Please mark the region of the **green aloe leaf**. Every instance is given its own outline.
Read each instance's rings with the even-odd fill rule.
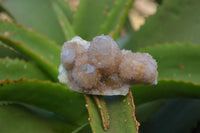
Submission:
[[[1,41],[0,44],[0,58],[9,57],[14,58],[18,57],[16,58],[23,58],[21,57],[23,56],[18,53],[13,49],[11,49],[5,45],[1,44]]]
[[[161,78],[168,79],[183,80],[187,81],[191,81],[195,83],[200,83],[200,60],[199,62],[200,56],[200,47],[199,45],[189,44],[168,44],[164,45],[160,45],[152,47],[148,47],[140,50],[140,51],[149,53],[157,60],[158,64],[159,79],[163,79]]]
[[[4,12],[5,13],[13,20],[14,20],[14,18],[11,13],[7,10],[1,5],[1,0],[0,3],[0,12]]]
[[[149,17],[146,22],[141,28],[139,31],[133,34],[130,40],[127,44],[125,48],[131,49],[132,50],[136,50],[141,47],[157,44],[164,43],[168,42],[169,43],[179,42],[184,43],[187,41],[198,44],[200,43],[200,40],[198,35],[200,34],[200,20],[199,15],[200,9],[199,7],[200,1],[194,0],[165,0],[158,9],[156,14]]]
[[[77,132],[71,132],[74,133],[92,133],[92,131],[90,126],[89,123],[86,127],[81,130]]]
[[[25,29],[25,28],[15,24],[3,21],[0,21],[0,40],[4,43],[10,46],[24,54],[33,60],[56,81],[57,80],[58,70],[57,70],[60,63],[60,54],[61,48],[53,42],[48,40],[44,38],[38,34],[32,31]]]
[[[91,0],[81,0],[76,13],[75,14],[74,24],[73,26],[76,34],[87,40],[90,40],[99,33],[101,25],[105,21],[106,17],[106,13],[109,9],[111,7],[110,2],[111,4],[112,0],[95,0],[97,1]]]
[[[63,32],[62,31],[56,16],[53,10],[52,5],[52,0],[17,0],[19,1],[13,0],[3,0],[2,5],[13,15],[17,22],[29,28],[34,29],[38,32],[42,34],[47,36],[53,40],[61,44],[65,41]]]
[[[56,67],[52,64],[51,64],[43,58],[36,53],[32,52],[30,49],[26,48],[23,44],[16,42],[13,41],[8,39],[9,38],[5,38],[5,37],[0,35],[0,40],[6,44],[14,48],[15,49],[19,50],[21,52],[26,55],[37,63],[40,68],[44,71],[50,76],[52,80],[57,81],[58,79],[57,80],[58,71]]]
[[[49,81],[28,80],[22,79],[20,80],[6,80],[1,82],[0,85],[0,100],[3,101],[10,101],[28,104],[33,105],[37,107],[51,111],[59,115],[63,116],[69,121],[74,122],[82,120],[82,122],[86,122],[86,117],[88,117],[86,112],[85,103],[83,95],[70,90],[65,86],[58,83],[53,83]]]
[[[104,96],[93,96],[94,100],[95,100],[96,104],[99,109],[101,116],[103,126],[104,130],[107,130],[109,128],[110,124],[110,119],[106,103],[103,97]]]
[[[143,123],[140,129],[141,133],[161,133],[159,132],[166,133],[198,133],[198,129],[200,117],[200,100],[198,99],[185,99],[179,98],[181,99],[170,99],[166,105],[161,108],[159,112],[152,116],[152,118],[147,121],[148,122]],[[195,132],[195,128],[197,127],[197,129]]]
[[[64,120],[58,117],[49,114],[45,114],[43,115],[40,113],[39,115],[38,113],[19,105],[3,105],[5,106],[0,106],[0,132],[3,133],[48,133],[64,133],[72,131],[76,126],[72,124],[71,124]]]
[[[97,108],[97,107],[94,100],[92,96],[88,95],[84,95],[86,100],[86,106],[88,110],[89,116],[88,120],[92,129],[92,132],[97,132],[101,133],[105,131],[104,130],[102,123],[101,117],[99,112],[99,108]]]
[[[49,80],[49,79],[45,73],[40,70],[36,65],[30,62],[27,62],[23,60],[15,59],[6,58],[2,59],[0,57],[0,80],[10,79],[15,80],[22,78],[34,79],[45,80]]]
[[[84,124],[79,127],[70,133],[92,133],[91,129],[88,122]]]
[[[136,85],[132,86],[132,89],[131,89],[135,99],[135,104],[138,105],[147,102],[159,99],[168,98],[175,98],[179,97],[192,98],[199,98],[200,96],[200,85],[192,83],[193,82],[188,82],[172,80],[159,80],[157,85]]]
[[[65,15],[61,7],[62,6],[57,5],[59,4],[53,3],[53,7],[57,16],[61,27],[63,32],[65,35],[65,39],[67,40],[71,40],[75,35],[75,34],[71,25],[69,21],[68,20],[68,19]]]
[[[200,71],[199,70],[200,65],[199,61],[200,53],[199,55],[200,48],[198,45],[188,44],[166,44],[164,45],[158,45],[145,48],[141,49],[140,51],[149,53],[156,59],[158,63],[159,79],[170,79],[172,78],[178,80],[182,80],[190,82],[191,81],[198,84],[200,83],[199,76]],[[144,103],[153,100],[155,100],[153,95],[149,94],[150,93],[154,93],[159,96],[162,93],[166,93],[165,97],[162,95],[158,98],[159,97],[155,98],[158,99],[174,97],[191,97],[193,98],[197,96],[192,96],[190,91],[197,91],[197,92],[192,92],[197,94],[199,94],[198,93],[198,89],[194,90],[194,89],[190,90],[191,88],[195,88],[195,84],[194,87],[188,87],[190,86],[188,84],[192,85],[193,86],[192,83],[184,83],[181,84],[180,82],[175,84],[175,81],[171,81],[171,83],[166,83],[166,85],[163,85],[165,81],[161,81],[157,86],[153,86],[148,88],[150,92],[148,93],[148,90],[142,90],[148,86],[139,86],[141,87],[141,91],[145,91],[149,96],[150,99],[148,101],[146,97],[141,96],[137,96],[137,93],[133,95],[136,97],[136,104],[138,99],[140,101],[143,97]],[[191,129],[191,124],[192,126],[196,124],[197,120],[194,120],[190,115],[186,115],[189,117],[183,117],[185,118],[184,122],[189,124],[186,124],[185,128],[181,128],[183,127],[179,125],[177,125],[175,132],[179,130],[181,131]],[[178,110],[186,111],[185,112],[185,113],[189,110],[197,108],[194,106],[191,107],[184,105],[180,102],[176,104]],[[163,122],[161,128],[156,127],[149,130],[149,127],[141,127],[141,130],[148,131],[157,132],[155,131],[160,131],[165,128]],[[171,117],[176,118],[177,116],[172,113],[170,113],[167,117],[163,117],[159,116],[160,120],[164,120],[166,118]],[[152,123],[156,121],[160,121],[156,118],[152,117],[148,122]],[[195,102],[190,102],[192,105],[196,105]],[[183,119],[181,117],[179,121],[182,123]],[[164,122],[166,126],[167,125],[171,125],[168,122],[168,124]],[[194,121],[191,123],[188,121],[190,120]],[[169,112],[170,108],[166,108]],[[172,129],[173,127],[169,128],[168,126],[166,128]],[[156,87],[159,90],[155,90]],[[165,114],[165,111],[161,113]],[[170,130],[165,130],[166,132]],[[136,87],[138,86],[134,86],[134,88]],[[140,120],[140,116],[139,114],[139,118]],[[149,116],[146,118],[149,118],[150,114]],[[151,125],[148,126],[152,127]],[[198,86],[197,84],[196,87]]]
[[[65,0],[55,0],[57,1],[52,1],[55,2],[57,5],[58,3],[58,5],[61,9],[66,17],[69,21],[70,25],[71,23],[72,25],[73,19],[74,12],[73,12],[68,4],[68,2],[67,4]]]
[[[136,107],[136,117],[139,122],[142,123],[146,122],[148,119],[152,117],[152,115],[156,114],[160,109],[162,107],[166,104],[167,100],[165,99],[161,99],[153,101],[152,101],[141,104],[137,106]]]
[[[114,39],[116,40],[120,32],[127,17],[128,13],[131,8],[133,4],[134,0],[117,0],[119,1],[115,1],[115,4],[112,9],[108,14],[107,16],[107,20],[104,23],[101,28],[102,28],[100,33],[103,34],[107,34],[109,33],[113,38]]]
[[[138,122],[136,121],[135,114],[135,107],[133,101],[132,94],[130,93],[126,96],[119,96],[107,97],[106,100],[108,111],[110,118],[110,126],[106,132],[104,129],[101,121],[101,117],[98,109],[94,101],[91,96],[89,96],[85,95],[86,101],[86,106],[88,110],[89,114],[89,122],[93,132],[101,133],[105,133],[126,132],[137,133],[138,127]]]

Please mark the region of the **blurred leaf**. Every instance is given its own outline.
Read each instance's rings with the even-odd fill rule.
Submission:
[[[127,17],[124,24],[124,28],[127,34],[125,35],[129,34],[133,34],[131,33],[135,32],[135,28],[134,30],[131,23],[131,18]],[[135,4],[131,5],[134,6],[134,5]],[[133,7],[132,6],[132,8],[133,8]],[[130,8],[130,10],[131,10],[131,9]]]
[[[85,106],[85,102],[82,94],[69,90],[66,86],[48,81],[29,80],[22,79],[22,80],[13,81],[11,80],[6,80],[0,83],[0,100],[3,101],[11,101],[28,104],[44,109],[51,111],[59,115],[64,116],[67,120],[71,122],[76,122],[77,120],[80,124],[80,120],[85,123],[87,115]]]
[[[134,0],[117,0],[119,1],[115,1],[115,4],[111,11],[109,12],[107,16],[108,16],[107,19],[102,26],[102,28],[100,33],[103,34],[107,34],[109,33],[112,38],[116,40],[120,32],[127,17],[128,13],[131,8],[133,4]]]
[[[89,114],[89,122],[93,132],[102,133],[114,133],[119,132],[119,133],[123,132],[132,133],[136,133],[137,131],[137,125],[138,127],[135,117],[135,107],[133,102],[132,95],[130,92],[127,96],[118,96],[106,97],[106,101],[109,114],[110,118],[110,126],[108,130],[106,131],[104,131],[101,120],[101,115],[100,117],[99,111],[92,97],[88,96],[85,95],[87,106],[86,106],[88,110]]]
[[[61,44],[65,41],[63,32],[62,32],[61,28],[52,8],[52,0],[16,0],[3,0],[2,5],[13,15],[17,22],[29,28],[34,29],[38,32],[49,37],[50,38],[55,41],[59,44]]]
[[[69,132],[73,130],[75,127],[74,125],[68,123],[64,120],[51,116],[47,115],[45,116],[39,115],[34,112],[33,111],[21,106],[17,105],[7,105],[5,106],[0,106],[0,132],[3,133],[47,133],[64,133],[67,131]]]
[[[89,124],[81,130],[77,132],[71,132],[74,133],[92,133],[90,125]]]
[[[68,4],[65,0],[54,0],[53,2],[57,4],[58,4],[58,5],[64,14],[67,19],[68,19],[70,24],[72,24],[73,20],[73,17],[74,13],[71,9]]]
[[[6,47],[1,44],[1,41],[0,44],[0,58],[8,57],[15,58],[13,57],[22,58],[22,56],[14,50],[12,48],[12,50],[6,46]]]
[[[159,80],[157,85],[135,85],[131,87],[131,90],[134,95],[135,103],[137,105],[159,99],[172,98],[182,97],[187,98],[200,98],[200,85],[192,83],[192,82],[177,81],[173,80]]]
[[[73,24],[74,28],[76,34],[87,40],[91,40],[94,36],[97,36],[100,30],[100,27],[102,23],[106,20],[106,13],[107,11],[110,7],[109,3],[113,1],[111,0],[81,0],[79,5],[78,8],[77,12],[75,13],[74,26]]]
[[[70,133],[92,133],[91,129],[88,122],[84,124],[79,127]]]
[[[60,54],[61,48],[54,43],[44,38],[38,34],[32,31],[30,31],[26,29],[25,28],[15,24],[3,21],[0,21],[0,40],[4,43],[10,46],[24,54],[28,57],[35,61],[38,65],[52,77],[53,77],[56,82],[57,78],[58,72],[58,67],[60,63]]]
[[[141,28],[138,32],[133,35],[125,48],[127,48],[135,51],[136,50],[141,47],[157,44],[164,43],[168,42],[169,43],[179,42],[184,43],[187,41],[198,44],[200,43],[199,35],[200,33],[200,19],[199,14],[200,10],[199,5],[200,5],[200,1],[196,0],[166,0],[164,1],[163,1],[156,14],[149,17],[146,22]]]
[[[199,133],[200,131],[200,122],[199,120],[196,124],[196,125],[192,130],[191,129],[192,133]]]
[[[14,19],[14,18],[11,13],[2,6],[1,1],[0,2],[0,13],[2,13],[2,12],[7,14],[5,15],[8,15],[13,21]]]
[[[131,18],[127,18],[124,24],[124,26],[122,30],[125,30],[126,32],[126,34],[118,37],[116,40],[117,43],[120,49],[123,49],[129,41],[133,36],[133,35],[135,32],[131,24],[130,19]]]
[[[75,34],[72,27],[71,26],[71,25],[68,20],[61,8],[61,6],[57,5],[59,4],[53,3],[53,7],[57,16],[61,27],[63,32],[65,35],[65,39],[67,40],[71,40],[75,35]]]
[[[120,49],[123,49],[128,41],[129,41],[132,36],[129,34],[125,34],[127,35],[117,38],[117,40],[116,41]],[[132,33],[132,32],[131,31],[131,33]]]
[[[35,64],[28,62],[23,61],[25,60],[13,59],[6,58],[2,59],[0,57],[0,80],[10,79],[14,80],[22,78],[34,79],[47,80],[49,79],[45,73],[43,73]]]
[[[136,107],[136,117],[139,122],[142,123],[146,122],[148,119],[152,117],[152,115],[153,115],[158,112],[163,105],[167,103],[165,102],[168,101],[164,99],[160,99],[158,100],[152,101],[141,104],[137,106]]]
[[[192,133],[192,130],[200,120],[200,100],[198,99],[171,99],[173,100],[169,100],[169,101],[166,105],[162,107],[160,111],[156,114],[149,120],[141,126],[140,131],[142,133],[170,133]]]
[[[162,4],[163,0],[155,0],[158,4]]]
[[[195,83],[200,83],[200,60],[199,62],[200,56],[200,47],[199,45],[187,44],[168,44],[164,45],[160,45],[152,47],[145,48],[140,50],[140,51],[149,53],[157,60],[158,64],[159,79],[163,79],[161,78],[168,79],[172,79],[180,80],[191,81]]]

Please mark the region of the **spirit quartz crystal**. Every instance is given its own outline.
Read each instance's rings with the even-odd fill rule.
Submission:
[[[81,38],[77,36],[70,41],[64,43],[61,54],[61,64],[59,68],[60,73],[58,77],[60,82],[68,85],[69,89],[79,92],[88,94],[101,95],[126,95],[128,92],[131,85],[140,84],[157,84],[157,78],[158,74],[157,69],[157,64],[155,60],[147,53],[133,53],[128,50],[119,50],[118,46],[114,40],[108,36],[102,35],[93,38],[91,42],[86,41]]]

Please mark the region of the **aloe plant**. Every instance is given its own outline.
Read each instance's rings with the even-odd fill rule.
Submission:
[[[127,15],[135,0],[81,0],[77,11],[72,11],[67,3],[62,0],[2,0],[0,3],[0,11],[8,14],[13,22],[0,20],[0,128],[0,133],[45,133],[87,133],[91,132],[100,133],[137,133],[138,125],[136,118],[140,123],[139,132],[144,133],[170,133],[195,133],[199,132],[200,109],[199,105],[200,89],[200,73],[199,69],[200,65],[200,56],[199,35],[200,31],[199,20],[199,1],[191,0],[170,0],[159,2],[160,4],[156,13],[148,18],[146,22],[138,32],[130,29],[125,37],[119,37],[119,34],[123,27],[127,27],[125,21],[129,21]],[[90,40],[95,36],[102,34],[108,34],[116,40],[121,48],[131,49],[130,50],[150,53],[158,61],[158,67],[159,77],[157,85],[136,85],[132,86],[127,96],[110,96],[106,97],[86,95],[72,91],[62,84],[58,82],[58,68],[61,63],[60,61],[61,45],[72,38],[77,35],[86,40]]]

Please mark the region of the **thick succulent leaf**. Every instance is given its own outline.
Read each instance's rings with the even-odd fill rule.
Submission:
[[[0,132],[3,133],[48,133],[64,133],[72,131],[76,126],[71,124],[67,123],[67,121],[61,119],[61,118],[53,116],[53,115],[46,114],[44,115],[38,114],[32,110],[30,110],[22,106],[18,105],[8,105],[4,106],[0,106]]]
[[[126,19],[123,29],[124,28],[126,30],[127,34],[123,36],[119,36],[116,40],[117,43],[120,49],[123,49],[130,39],[131,39],[133,33],[134,34],[135,33],[134,29],[133,29],[129,18]]]
[[[89,96],[85,95],[86,101],[87,102],[86,106],[88,110],[89,114],[89,122],[91,126],[93,132],[104,133],[126,132],[136,133],[138,129],[138,124],[135,117],[135,107],[133,102],[133,98],[131,93],[130,93],[126,96],[119,96],[107,97],[106,100],[108,111],[110,118],[110,126],[108,130],[106,132],[103,128],[102,122],[101,121],[101,117],[98,109],[94,101],[91,96]]]
[[[108,97],[108,99],[106,101],[108,110],[110,117],[110,128],[107,130],[112,133],[115,132],[125,132],[138,133],[139,124],[136,119],[135,114],[135,107],[132,94],[130,91],[126,96],[124,96]]]
[[[107,130],[109,128],[110,124],[110,119],[106,103],[103,97],[104,96],[93,96],[94,100],[95,100],[96,104],[99,109],[101,116],[103,126],[104,130]]]
[[[58,70],[57,70],[60,63],[60,52],[61,48],[55,44],[55,43],[44,38],[38,34],[32,31],[26,29],[18,25],[15,25],[15,24],[3,21],[0,21],[0,40],[4,43],[10,46],[24,54],[28,57],[35,61],[40,67],[54,78],[54,80],[57,80]]]
[[[113,38],[114,39],[116,40],[122,28],[127,16],[129,11],[131,8],[133,4],[134,0],[117,0],[114,5],[111,11],[108,13],[107,18],[107,19],[102,26],[101,32],[99,33],[103,34],[107,34],[109,33]]]
[[[64,13],[61,7],[61,6],[56,3],[53,3],[53,7],[58,18],[60,26],[61,26],[62,30],[65,35],[65,39],[67,40],[71,40],[75,35],[75,34],[71,25]]]
[[[0,2],[0,12],[6,13],[6,15],[8,15],[13,21],[14,19],[14,18],[11,13],[2,6],[1,1]]]
[[[97,107],[94,100],[92,96],[88,95],[85,95],[86,102],[86,106],[88,110],[89,116],[88,120],[92,129],[93,132],[97,132],[101,133],[105,131],[104,130],[102,123],[101,116],[99,112],[99,108],[97,108]]]
[[[50,76],[52,80],[57,81],[58,79],[57,80],[58,71],[56,67],[52,64],[50,63],[46,60],[36,53],[32,52],[30,49],[26,48],[23,44],[16,42],[13,41],[0,35],[0,40],[9,46],[13,47],[14,49],[18,50],[24,54],[25,54],[30,58],[36,62],[40,68],[44,71]]]
[[[200,55],[199,54],[200,48],[198,45],[186,44],[167,44],[165,45],[160,45],[152,47],[145,48],[142,52],[149,52],[158,62],[159,78],[164,78],[169,79],[173,78],[179,80],[191,81],[200,84],[199,75],[200,72],[198,68],[200,67],[199,60]],[[145,132],[161,132],[159,131],[166,132],[173,132],[169,129],[173,129],[174,132],[189,133],[191,128],[197,123],[198,119],[197,119],[189,114],[193,114],[191,111],[198,107],[196,103],[192,101],[189,103],[193,106],[188,106],[189,104],[181,104],[185,102],[184,101],[176,103],[171,107],[168,106],[164,109],[170,112],[176,105],[176,113],[174,112],[166,114],[166,111],[162,111],[161,115],[157,117],[152,117],[147,123],[148,126],[141,127],[141,130]],[[171,83],[166,83],[166,84],[162,81],[156,86],[149,86],[148,90],[143,90],[146,86],[141,86],[140,89],[149,95],[148,98],[141,95],[137,97],[137,92],[134,96],[136,97],[136,103],[138,99],[137,98],[143,98],[146,102],[151,100],[156,97],[150,94],[161,95],[155,99],[175,97],[190,97],[194,98],[198,97],[199,91],[200,90],[199,86],[191,83],[180,83],[174,85],[175,81],[171,81]],[[163,121],[158,124],[160,128],[156,126],[154,127],[155,123],[159,121]],[[177,117],[177,112],[182,111],[181,115]],[[173,128],[172,121],[176,123],[173,124],[177,126]],[[165,121],[169,116],[169,120]],[[181,126],[186,125],[188,126]]]
[[[40,33],[47,36],[53,40],[61,44],[65,41],[63,32],[62,31],[58,21],[52,7],[52,0],[17,0],[19,1],[13,0],[3,0],[2,5],[13,15],[17,22],[25,26],[35,30]]]
[[[159,100],[152,101],[141,104],[137,106],[136,107],[136,117],[139,122],[142,123],[146,122],[146,121],[159,111],[162,106],[164,106],[167,101],[168,100],[163,99],[159,99]]]
[[[91,129],[88,122],[84,124],[79,127],[70,133],[92,133]]]
[[[159,80],[158,84],[156,85],[136,85],[132,86],[132,89],[131,89],[135,99],[135,104],[138,105],[147,102],[159,99],[168,98],[184,97],[189,98],[199,98],[200,96],[200,85],[192,83],[192,82],[177,81],[173,80]]]
[[[48,60],[57,66],[59,66],[60,62],[59,60],[55,60],[59,58],[59,56],[61,47],[59,46],[57,46],[57,44],[53,42],[33,31],[26,29],[26,28],[19,25],[4,21],[0,21],[0,35],[2,35],[12,40],[17,42],[21,42],[23,44],[28,48],[36,53],[37,53],[47,60]]]
[[[92,131],[90,125],[89,124],[81,130],[77,132],[71,132],[74,133],[92,133]]]
[[[16,80],[21,78],[36,79],[45,80],[49,80],[49,79],[45,73],[40,70],[36,65],[30,62],[27,62],[23,60],[15,59],[11,59],[7,58],[1,59],[0,57],[0,81],[2,80],[9,79]]]
[[[140,50],[140,51],[149,53],[155,58],[158,63],[159,80],[163,78],[166,79],[172,79],[180,80],[191,81],[195,83],[200,83],[200,60],[199,62],[200,56],[200,47],[199,45],[187,44],[168,44],[164,45],[160,45],[152,47],[148,47],[144,49]]]
[[[48,81],[29,80],[22,79],[22,80],[13,81],[11,80],[6,80],[1,82],[0,85],[0,100],[3,101],[11,101],[23,103],[33,105],[53,112],[59,115],[63,116],[69,121],[75,122],[81,119],[85,122],[88,121],[84,118],[88,117],[86,111],[84,98],[82,94],[69,90],[66,86],[56,83],[52,83]]]
[[[179,97],[190,98],[199,98],[200,96],[200,85],[195,84],[190,82],[179,81],[169,80],[160,80],[157,85],[153,85],[149,86],[145,85],[137,85],[132,87],[132,91],[134,95],[135,99],[135,103],[139,106],[144,104],[141,103],[145,103],[147,102],[165,98],[175,98]],[[173,124],[176,125],[176,129],[175,132],[178,131],[184,131],[185,128],[185,133],[189,133],[188,130],[192,127],[198,122],[199,118],[197,119],[187,113],[192,114],[194,113],[191,113],[191,110],[195,110],[195,109],[197,105],[195,102],[191,101],[192,102],[188,102],[193,106],[188,106],[184,104],[181,104],[181,102],[175,104],[174,103],[173,107],[168,107],[161,111],[162,116],[158,116],[157,118],[152,117],[149,122],[148,120],[147,123],[148,127],[141,127],[141,130],[149,133],[149,131],[156,132],[158,132],[162,130],[165,131],[164,128],[167,128],[166,132],[169,132],[168,128],[169,129],[175,129],[173,126]],[[138,113],[139,119],[142,122],[144,122],[151,116],[146,113],[145,115],[141,117]],[[160,123],[158,130],[156,130],[158,126],[152,127],[159,121],[166,121],[161,124]],[[178,111],[166,114],[166,111],[169,112],[175,108],[175,106]],[[180,116],[177,116],[177,112],[180,112],[180,110],[183,112]],[[171,126],[172,121],[176,121],[177,122],[173,123]],[[147,109],[152,111],[151,107]],[[169,118],[170,116],[170,120],[165,120]],[[173,120],[171,119],[176,119],[177,117],[177,120]],[[162,104],[162,102],[160,106],[161,108]],[[153,129],[149,130],[147,130],[151,128]],[[183,103],[185,102],[183,100],[182,103]],[[159,110],[159,106],[157,106],[158,108]],[[157,115],[158,113],[154,114]],[[195,111],[194,112],[196,115]]]
[[[166,105],[162,107],[160,111],[154,115],[151,119],[144,123],[142,125],[140,128],[140,132],[143,133],[170,133],[193,133],[192,130],[192,129],[196,127],[198,121],[199,123],[200,119],[200,100],[198,99],[171,99]]]
[[[92,131],[90,125],[87,126],[80,131],[78,132],[71,132],[74,133],[92,133]]]
[[[162,4],[163,0],[156,0],[154,1],[158,3],[158,4]]]
[[[75,15],[74,23],[73,27],[74,26],[75,33],[80,36],[87,40],[90,40],[99,33],[101,25],[105,21],[106,17],[106,13],[109,9],[111,7],[110,2],[111,4],[112,0],[81,0],[77,11]]]
[[[191,81],[198,84],[200,83],[200,69],[199,71],[200,64],[199,60],[200,56],[199,50],[200,52],[200,48],[198,45],[186,44],[167,44],[165,45],[161,45],[148,47],[144,49],[140,50],[140,51],[149,53],[156,59],[158,63],[159,79],[166,78],[164,79],[169,79],[174,78],[172,79],[180,80]],[[172,89],[176,87],[180,87],[177,85],[178,86],[173,85],[175,86],[170,89]],[[182,107],[183,111],[185,107],[183,105]],[[163,87],[159,88],[162,89],[162,88]]]
[[[66,17],[69,21],[70,25],[71,23],[72,25],[73,19],[74,12],[73,12],[68,4],[68,2],[67,4],[65,0],[55,0],[57,1],[52,1],[57,4],[58,4],[58,5],[61,9]]]
[[[196,0],[165,0],[158,9],[157,13],[156,14],[149,17],[146,22],[144,26],[142,26],[140,30],[132,36],[130,40],[127,44],[126,48],[133,50],[137,50],[137,48],[138,48],[151,45],[163,43],[167,42],[170,43],[176,42],[176,41],[184,43],[184,42],[189,41],[193,43],[199,44],[200,42],[199,36],[200,32],[200,19],[199,14],[200,10],[199,5],[200,5],[200,1]]]
[[[124,35],[126,36],[119,37],[116,41],[120,49],[123,49],[124,48],[126,44],[132,36],[129,34]]]
[[[22,58],[22,56],[13,49],[11,49],[8,47],[6,46],[5,48],[5,45],[3,46],[0,41],[0,58],[8,57],[15,58],[15,57]]]

